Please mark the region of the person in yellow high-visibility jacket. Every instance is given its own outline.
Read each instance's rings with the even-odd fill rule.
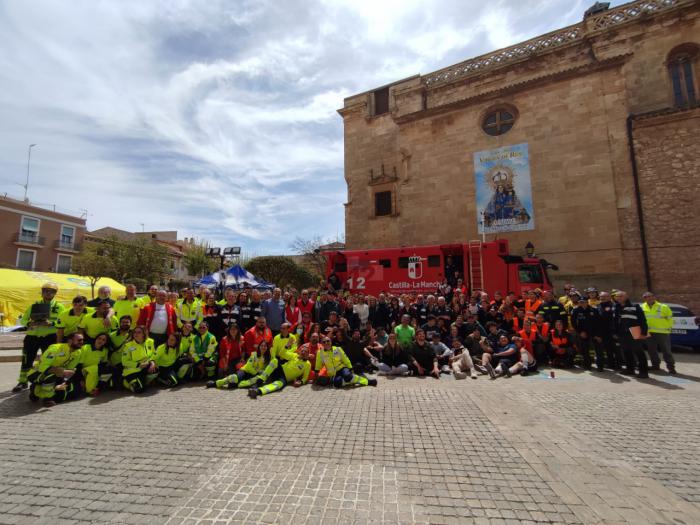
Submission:
[[[154,359],[158,369],[158,375],[157,380],[166,387],[172,387],[178,385],[178,379],[175,366],[181,351],[179,335],[174,333],[168,336],[166,343],[162,344],[156,348]]]
[[[284,362],[278,364],[278,365],[268,378],[266,383],[260,386],[255,386],[249,389],[248,394],[251,398],[255,399],[259,395],[265,395],[283,389],[289,382],[295,386],[300,386],[307,383],[312,368],[309,359],[308,347],[302,347],[299,352],[289,356],[290,358]]]
[[[106,300],[98,303],[95,311],[92,315],[86,314],[77,327],[83,332],[87,343],[91,343],[99,334],[105,334],[109,335],[110,332],[118,328],[119,324],[115,316],[109,317],[110,309],[110,304]]]
[[[73,333],[77,332],[80,324],[85,316],[93,313],[92,309],[87,307],[87,298],[83,296],[79,295],[72,300],[72,308],[66,309],[58,315],[58,318],[55,324],[57,331],[57,342],[64,342]]]
[[[202,379],[215,377],[218,358],[218,344],[216,338],[212,333],[208,331],[208,322],[202,321],[197,328],[197,333],[194,335],[190,351],[194,364],[191,370],[190,378],[196,381]]]
[[[112,374],[112,378],[111,382],[113,387],[119,388],[122,383],[122,373],[123,369],[122,360],[123,354],[122,350],[125,343],[131,339],[131,317],[127,315],[119,319],[119,329],[111,332],[109,336],[109,362]]]
[[[41,293],[41,299],[30,305],[21,317],[21,324],[27,327],[23,343],[21,366],[17,385],[11,391],[15,393],[27,388],[28,380],[27,376],[34,363],[38,352],[47,350],[49,346],[57,342],[57,332],[56,323],[60,314],[64,311],[65,307],[54,299],[59,287],[54,283],[49,282],[42,284]]]
[[[185,296],[178,304],[176,308],[176,312],[178,328],[182,328],[182,325],[186,322],[191,322],[196,329],[203,318],[202,307],[202,303],[195,297],[193,288],[188,288],[185,292]]]
[[[649,338],[645,339],[644,342],[651,361],[651,366],[649,370],[660,370],[660,360],[658,350],[661,349],[668,372],[673,375],[677,373],[675,367],[675,360],[671,350],[671,333],[673,325],[673,312],[669,306],[658,301],[652,292],[645,292],[642,296],[644,301],[641,305],[643,311],[647,322]]]
[[[286,361],[295,357],[296,355],[297,341],[296,336],[290,333],[291,326],[290,323],[285,322],[281,324],[280,333],[274,337],[271,350],[271,354],[272,358],[276,358],[282,361]]]
[[[157,375],[157,366],[154,360],[151,348],[153,343],[149,346],[146,337],[146,333],[143,327],[138,326],[133,330],[132,339],[125,343],[122,351],[123,379],[124,387],[135,393],[142,393]]]
[[[229,389],[240,388],[247,388],[264,384],[278,366],[278,360],[271,357],[269,350],[268,343],[264,340],[259,343],[257,350],[252,353],[244,366],[235,373],[221,379],[207,382],[207,388]]]
[[[29,370],[27,376],[32,385],[30,392],[30,400],[43,399],[44,406],[53,406],[58,402],[76,398],[83,392],[75,372],[80,360],[84,339],[82,333],[76,332],[69,336],[65,343],[56,343],[51,345],[42,353],[38,363],[35,367]]]
[[[105,332],[96,337],[92,344],[85,344],[82,349],[79,360],[80,370],[85,382],[85,391],[89,396],[96,397],[100,392],[99,385],[106,386],[110,383],[112,376],[109,364],[109,337]]]
[[[174,366],[179,384],[180,383],[192,377],[192,370],[195,363],[194,356],[194,340],[197,334],[193,330],[192,322],[184,322],[179,338],[179,356]]]
[[[323,347],[317,351],[316,357],[315,370],[319,373],[323,367],[327,372],[328,381],[333,384],[336,388],[340,388],[345,384],[364,386],[368,385],[373,386],[377,385],[377,379],[369,379],[363,376],[353,373],[352,363],[341,348],[332,346],[332,340],[327,336],[323,336],[322,341]],[[316,384],[322,384],[326,381],[319,381],[321,377],[316,382]]]

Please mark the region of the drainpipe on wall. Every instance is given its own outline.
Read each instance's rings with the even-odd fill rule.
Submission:
[[[644,218],[639,181],[638,167],[633,139],[633,121],[636,115],[630,114],[627,118],[627,129],[628,141],[634,186],[635,196],[638,215],[638,219],[641,241],[642,253],[645,277],[646,285],[646,289],[650,291],[653,290],[650,268],[647,242],[646,238]]]

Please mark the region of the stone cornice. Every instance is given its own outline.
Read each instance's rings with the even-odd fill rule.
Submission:
[[[481,101],[500,97],[558,79],[566,78],[618,66],[625,62],[631,55],[631,53],[624,53],[606,59],[573,67],[552,71],[523,81],[511,83],[503,87],[484,91],[452,101],[448,103],[393,118],[397,124],[405,124],[417,120],[472,105]]]
[[[482,55],[422,76],[420,81],[427,89],[445,85],[506,66],[560,49],[565,46],[579,42],[613,28],[650,17],[660,13],[695,4],[697,0],[637,0],[588,18],[577,24],[566,27],[505,48]]]

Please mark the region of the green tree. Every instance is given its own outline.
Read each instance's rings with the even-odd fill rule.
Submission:
[[[294,262],[291,258],[283,256],[261,256],[254,258],[247,262],[246,269],[256,276],[276,284],[279,287],[293,286],[298,289],[310,287],[316,283],[314,276],[305,268]]]
[[[113,259],[105,248],[101,243],[96,243],[90,242],[85,244],[81,253],[75,256],[72,263],[73,270],[80,275],[88,278],[90,282],[92,290],[92,298],[95,298],[95,286],[98,280],[103,277],[115,277],[115,267]]]
[[[184,263],[189,275],[198,276],[208,275],[217,269],[219,261],[206,255],[207,245],[202,242],[199,242],[188,245],[185,251]]]
[[[154,243],[149,238],[139,237],[132,239],[124,239],[114,236],[102,240],[85,244],[84,252],[88,250],[94,250],[110,261],[110,266],[103,276],[111,277],[120,282],[126,281],[130,279],[144,279],[149,282],[158,282],[164,277],[170,274],[168,251],[165,247]]]

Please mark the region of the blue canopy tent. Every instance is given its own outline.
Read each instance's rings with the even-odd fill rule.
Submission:
[[[274,289],[275,285],[255,276],[239,265],[234,265],[226,270],[225,272],[217,271],[195,282],[195,286],[204,285],[208,287],[214,287],[240,289],[248,287],[261,290],[269,290]]]

